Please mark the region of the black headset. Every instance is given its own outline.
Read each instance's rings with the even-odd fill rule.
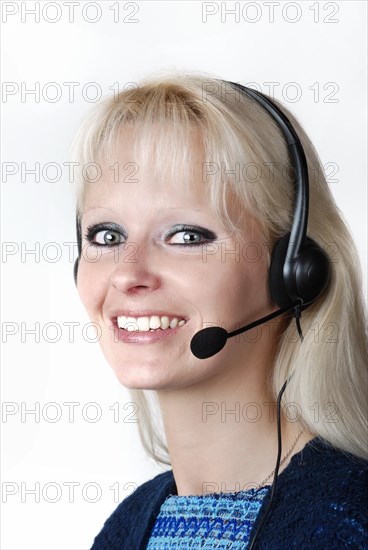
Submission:
[[[309,181],[307,163],[303,147],[295,130],[286,116],[268,97],[257,91],[233,82],[223,81],[234,86],[250,97],[257,101],[271,116],[278,125],[282,132],[287,144],[294,173],[295,203],[293,219],[291,230],[280,239],[273,248],[269,270],[269,287],[271,298],[282,309],[298,302],[302,307],[310,304],[323,292],[330,278],[330,264],[328,256],[320,246],[310,238],[306,236],[308,220],[309,196]],[[77,277],[82,248],[81,225],[77,214],[76,219],[76,228],[78,251],[78,256],[74,265],[74,281],[77,286]]]
[[[259,103],[271,116],[278,125],[286,141],[294,174],[295,203],[292,226],[290,232],[284,235],[275,245],[272,252],[269,270],[269,288],[272,299],[280,308],[288,307],[294,303],[300,303],[300,305],[309,305],[320,295],[327,285],[330,277],[330,264],[328,256],[318,244],[306,235],[307,231],[309,202],[309,181],[307,163],[303,147],[295,130],[286,115],[267,97],[257,91],[233,82],[228,82]]]

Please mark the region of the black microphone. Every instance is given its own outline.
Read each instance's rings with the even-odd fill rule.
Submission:
[[[197,332],[192,338],[190,346],[192,352],[198,359],[205,359],[210,357],[222,350],[229,338],[247,331],[280,315],[295,308],[300,307],[300,303],[298,302],[292,305],[282,308],[268,315],[232,332],[227,332],[224,328],[216,326],[205,328]]]

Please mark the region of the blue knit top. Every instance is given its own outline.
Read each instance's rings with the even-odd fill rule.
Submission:
[[[260,509],[263,498],[270,489],[270,485],[264,487],[231,493],[213,493],[199,496],[195,495],[185,496],[169,495],[161,506],[160,510],[148,543],[147,550],[161,550],[177,548],[186,548],[229,549],[236,550],[244,548],[249,539],[250,531]]]

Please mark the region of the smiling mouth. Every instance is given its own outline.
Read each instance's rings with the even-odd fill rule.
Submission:
[[[134,317],[122,316],[118,316],[115,321],[117,327],[125,332],[149,333],[153,332],[170,330],[185,325],[186,320],[179,317],[163,315],[162,316],[156,315],[149,316]]]

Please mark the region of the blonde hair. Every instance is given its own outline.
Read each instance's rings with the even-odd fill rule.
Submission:
[[[155,74],[134,87],[101,102],[86,120],[77,136],[76,151],[80,166],[113,158],[120,128],[124,125],[134,127],[134,158],[139,158],[139,169],[153,160],[157,175],[169,182],[189,182],[193,169],[193,130],[199,130],[205,151],[204,167],[210,171],[210,185],[207,177],[204,183],[213,209],[225,225],[240,236],[246,221],[246,211],[250,210],[259,222],[268,245],[268,261],[275,242],[291,229],[294,200],[292,180],[287,169],[289,162],[288,151],[278,126],[259,104],[214,76],[189,72],[177,74]],[[347,225],[328,187],[319,158],[311,142],[293,115],[284,107],[274,100],[293,124],[304,148],[310,173],[318,167],[318,177],[310,177],[310,201],[308,233],[330,256],[332,273],[329,285],[315,303],[303,312],[301,321],[304,335],[304,342],[290,334],[295,325],[289,325],[280,338],[274,364],[269,374],[269,385],[275,400],[283,384],[293,370],[294,374],[283,395],[283,401],[297,406],[300,423],[312,433],[320,436],[336,447],[368,460],[367,435],[367,345],[364,302],[359,259]],[[160,413],[152,390],[130,390],[130,394],[140,409],[139,433],[144,449],[158,463],[171,464],[159,417]],[[87,185],[86,178],[80,177],[77,187],[77,215],[82,215]]]

